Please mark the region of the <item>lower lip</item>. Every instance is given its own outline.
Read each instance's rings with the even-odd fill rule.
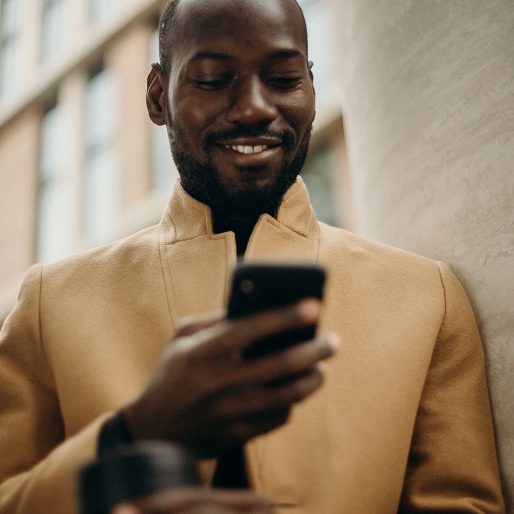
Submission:
[[[218,145],[217,147],[228,157],[229,157],[236,166],[247,167],[253,167],[264,166],[271,160],[276,157],[281,150],[281,146],[277,146],[269,148],[259,153],[251,154],[244,154],[224,146]]]

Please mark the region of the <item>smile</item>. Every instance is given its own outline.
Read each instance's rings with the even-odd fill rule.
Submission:
[[[258,145],[254,146],[244,145],[222,145],[227,149],[229,149],[241,154],[258,154],[263,152],[269,148],[267,145]]]
[[[237,167],[249,168],[256,167],[265,166],[276,159],[280,159],[283,149],[280,141],[270,140],[271,141],[258,140],[250,141],[225,141],[221,142],[216,145],[221,152],[222,158],[228,163]]]

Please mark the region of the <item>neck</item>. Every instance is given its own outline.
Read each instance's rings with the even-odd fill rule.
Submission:
[[[238,255],[243,255],[245,251],[252,232],[258,220],[258,216],[251,218],[243,218],[233,217],[212,209],[213,231],[216,233],[231,231],[235,233],[237,252]]]

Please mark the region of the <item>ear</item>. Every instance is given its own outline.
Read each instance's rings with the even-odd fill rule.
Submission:
[[[168,81],[164,75],[161,65],[153,63],[147,79],[147,89],[146,102],[149,116],[153,123],[159,126],[166,125],[167,105],[167,101]]]
[[[313,74],[312,70],[314,65],[313,61],[309,60],[308,62],[309,76],[312,82],[314,81]]]
[[[315,96],[316,96],[316,93],[315,89],[314,84],[313,67],[314,65],[313,61],[308,61],[309,75],[309,76]]]

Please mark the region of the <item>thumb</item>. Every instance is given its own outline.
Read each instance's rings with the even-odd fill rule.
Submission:
[[[178,328],[175,337],[182,337],[192,335],[200,330],[208,328],[221,321],[226,317],[226,311],[220,310],[201,315],[182,318],[179,322]]]

